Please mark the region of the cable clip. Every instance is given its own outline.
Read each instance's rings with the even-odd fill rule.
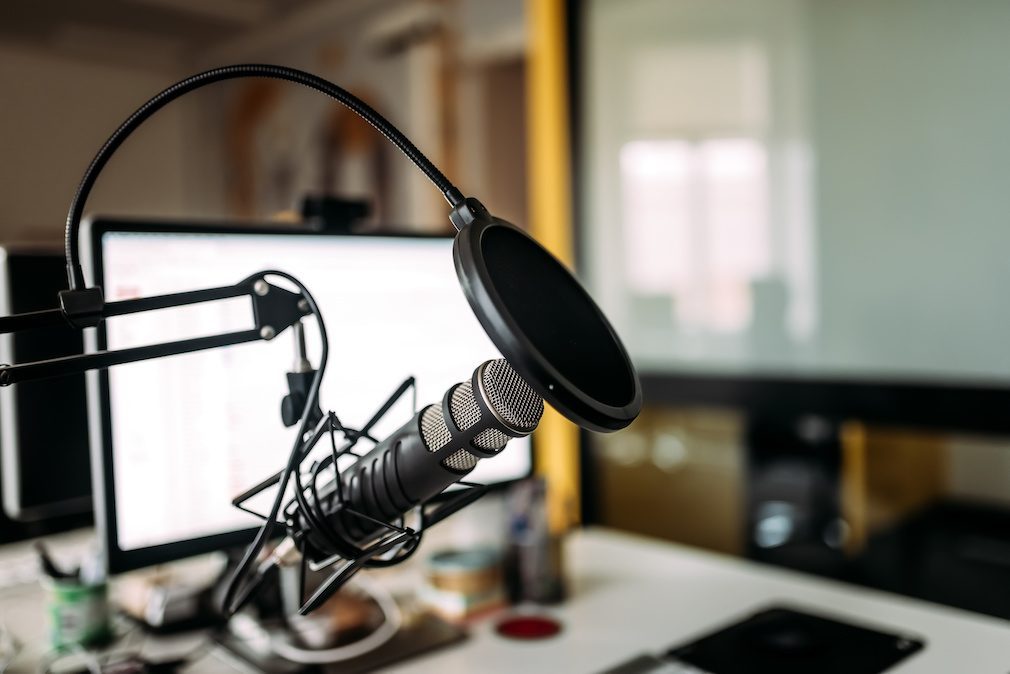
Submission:
[[[72,327],[80,329],[96,327],[102,322],[105,305],[102,288],[96,287],[79,290],[65,290],[58,293],[60,308],[66,320]]]

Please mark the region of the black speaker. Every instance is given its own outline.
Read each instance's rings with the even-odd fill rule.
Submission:
[[[819,415],[781,416],[763,414],[749,416],[746,433],[746,548],[749,558],[820,574],[835,575],[842,573],[845,561],[843,549],[849,528],[842,516],[841,489],[842,444],[840,422]]]

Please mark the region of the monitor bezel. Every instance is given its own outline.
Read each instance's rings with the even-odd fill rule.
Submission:
[[[106,568],[111,575],[244,545],[251,542],[256,531],[255,527],[127,550],[120,548],[118,536],[113,469],[114,451],[111,428],[111,402],[107,369],[88,372],[88,402],[95,522]],[[102,239],[106,234],[119,233],[152,234],[274,236],[279,235],[303,237],[364,237],[384,239],[452,239],[451,234],[411,232],[319,230],[275,223],[222,221],[184,221],[107,217],[97,217],[83,222],[85,251],[84,259],[90,270],[89,278],[97,285],[104,286],[105,274],[102,252]],[[88,332],[86,346],[88,350],[106,348],[107,343],[104,325]],[[498,490],[532,475],[534,464],[534,447],[531,439],[530,450],[530,470],[518,479],[493,483],[489,489]]]

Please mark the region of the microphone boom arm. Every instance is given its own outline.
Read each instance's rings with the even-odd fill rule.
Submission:
[[[67,375],[129,363],[261,340],[270,340],[311,313],[309,305],[304,296],[268,282],[265,277],[272,272],[259,272],[234,285],[105,303],[100,295],[87,313],[90,326],[95,326],[106,318],[248,296],[252,302],[254,325],[252,329],[117,350],[109,350],[26,363],[0,366],[0,386],[7,386],[21,382]],[[36,328],[49,328],[62,326],[72,330],[83,327],[65,304],[61,308],[0,317],[0,335]]]

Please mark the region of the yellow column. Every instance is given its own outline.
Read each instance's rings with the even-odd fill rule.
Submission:
[[[531,235],[571,268],[574,257],[572,225],[567,64],[566,59],[566,24],[565,5],[562,0],[526,0],[529,47],[527,82],[529,213]],[[552,531],[560,532],[577,523],[579,518],[579,464],[577,427],[552,409],[548,409],[535,436],[537,451],[536,470],[548,480],[548,512]]]
[[[848,537],[845,543],[845,550],[851,557],[862,551],[867,539],[867,432],[864,423],[856,421],[848,421],[843,424],[841,430],[841,513],[849,528]]]

